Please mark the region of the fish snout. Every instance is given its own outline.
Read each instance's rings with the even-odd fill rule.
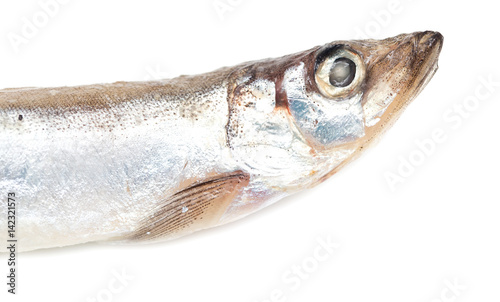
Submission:
[[[439,32],[429,31],[422,31],[398,36],[384,40],[380,44],[370,50],[378,55],[367,62],[367,76],[363,101],[363,109],[365,117],[366,132],[368,141],[388,129],[397,119],[409,103],[415,98],[431,79],[438,67],[438,58],[442,48],[444,38]]]
[[[415,34],[416,41],[420,50],[428,51],[436,48],[440,49],[442,46],[444,38],[442,34],[438,32],[430,31],[423,31],[425,32],[420,32]]]

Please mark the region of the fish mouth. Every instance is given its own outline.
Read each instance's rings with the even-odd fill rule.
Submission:
[[[378,46],[365,48],[363,53],[367,60],[367,75],[362,103],[365,120],[365,128],[366,134],[363,146],[369,143],[390,127],[399,117],[404,110],[428,83],[438,69],[438,59],[443,43],[443,37],[439,32],[426,31],[401,35],[383,40],[378,42]]]

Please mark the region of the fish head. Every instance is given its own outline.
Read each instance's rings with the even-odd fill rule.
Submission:
[[[248,109],[247,113],[236,114],[228,124],[229,134],[235,148],[247,147],[241,159],[252,167],[266,168],[282,178],[284,184],[314,185],[326,179],[358,155],[369,145],[378,139],[397,119],[410,102],[415,98],[436,72],[439,53],[444,39],[440,33],[427,31],[401,35],[382,40],[337,41],[296,54],[277,59],[250,63],[240,69],[232,91],[232,113],[238,112],[238,107],[245,103]],[[254,153],[262,151],[272,158],[267,162],[258,159],[263,156]],[[268,111],[260,116],[249,103]],[[286,177],[285,173],[290,173],[292,177]],[[259,137],[249,139],[248,135]],[[239,130],[241,134],[230,132]],[[276,162],[283,162],[282,167]],[[248,130],[253,127],[254,133]]]

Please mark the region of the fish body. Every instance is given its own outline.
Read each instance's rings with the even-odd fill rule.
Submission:
[[[0,191],[3,196],[13,192],[16,196],[19,249],[24,251],[96,241],[129,242],[156,242],[174,238],[241,218],[284,197],[322,182],[356,157],[393,124],[403,110],[427,83],[435,72],[443,38],[436,32],[418,32],[382,40],[338,41],[280,58],[249,62],[200,75],[148,82],[124,82],[76,87],[4,89],[0,91]],[[0,229],[7,230],[7,207],[0,209]],[[0,240],[6,240],[7,232],[0,232]]]

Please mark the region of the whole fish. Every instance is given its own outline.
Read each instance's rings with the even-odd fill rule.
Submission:
[[[233,221],[265,207],[284,197],[322,182],[356,157],[390,127],[436,72],[438,59],[444,37],[436,32],[418,32],[379,40],[338,41],[280,58],[249,62],[199,75],[147,82],[121,82],[77,87],[4,89],[0,91],[0,194],[5,201],[9,193],[15,195],[16,235],[19,250],[24,251],[96,241],[141,242],[157,242]],[[7,204],[0,205],[0,241],[7,241]]]

